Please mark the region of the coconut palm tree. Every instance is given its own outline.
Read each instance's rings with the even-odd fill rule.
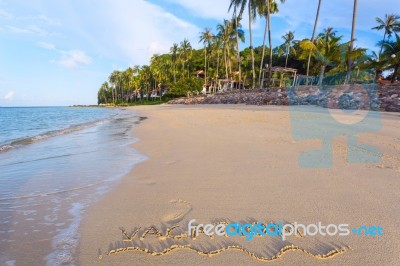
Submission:
[[[190,42],[186,39],[183,40],[185,41],[182,41],[179,48],[182,62],[182,73],[186,72],[185,71],[185,66],[187,63],[188,78],[190,75],[190,63],[192,48]]]
[[[121,71],[115,70],[110,74],[109,78],[109,82],[112,86],[113,88],[112,92],[113,92],[112,98],[113,96],[113,104],[114,104],[119,101],[119,97],[121,94],[121,86],[122,76]]]
[[[233,28],[235,32],[236,42],[236,46],[237,54],[236,52],[238,68],[239,76],[238,75],[239,87],[241,83],[241,60],[240,56],[239,39],[243,42],[245,41],[244,33],[241,27],[240,20],[241,22],[241,18],[237,13],[237,6],[234,6],[233,19],[234,23]],[[240,34],[241,36],[241,37],[239,36]]]
[[[255,85],[255,81],[256,77],[255,70],[255,65],[254,50],[253,43],[252,28],[252,24],[254,20],[256,17],[257,12],[256,4],[256,0],[231,0],[231,2],[228,10],[230,11],[232,7],[233,7],[239,8],[239,16],[241,17],[247,5],[249,20],[249,34],[250,40],[249,38],[251,52],[252,60],[252,86],[254,89]]]
[[[140,66],[139,65],[135,65],[134,67],[133,65],[133,73],[135,76],[139,74]]]
[[[386,66],[386,69],[391,70],[393,70],[393,73],[391,81],[393,84],[396,79],[396,78],[399,74],[400,66],[400,36],[396,33],[395,36],[396,40],[392,42],[386,42],[384,45],[384,50],[385,48],[384,54],[386,58],[385,62]]]
[[[214,59],[216,62],[216,69],[213,77],[217,79],[218,79],[219,75],[220,60],[220,56],[222,48],[222,38],[219,32],[218,34],[214,36],[211,46],[211,55]]]
[[[314,42],[310,40],[304,40],[300,42],[300,46],[306,53],[311,53],[314,58],[319,62],[321,66],[319,82],[318,85],[322,86],[323,79],[326,71],[326,66],[333,66],[336,64],[340,63],[343,54],[344,46],[345,48],[349,43],[340,44],[342,37],[337,37],[335,32],[332,28],[328,28],[323,31],[325,32],[320,34]]]
[[[268,29],[269,49],[269,62],[268,81],[268,86],[270,86],[272,77],[272,64],[273,54],[271,30],[271,15],[274,11],[273,9],[274,5],[277,5],[275,0],[264,0],[266,1],[267,11],[267,17]],[[284,0],[280,0],[281,3],[283,3],[286,1]]]
[[[178,57],[179,45],[176,43],[174,43],[172,47],[170,49],[170,53],[172,58],[173,70],[174,83],[176,83],[176,64]]]
[[[353,14],[352,25],[351,38],[349,48],[349,54],[351,54],[353,50],[354,46],[355,36],[356,22],[357,16],[358,0],[354,0]],[[347,74],[346,78],[345,83],[349,83],[352,69],[352,65],[353,61],[352,61],[351,57],[348,57],[348,65]]]
[[[157,54],[155,54],[151,57],[150,62],[150,69],[153,75],[154,79],[154,83],[152,87],[155,88],[157,82],[162,82],[163,71],[162,69],[161,60],[161,56]]]
[[[207,28],[206,27],[204,31],[200,33],[200,43],[201,41],[204,45],[204,55],[205,59],[204,64],[204,75],[205,73],[204,79],[204,83],[207,84],[207,47],[209,47],[214,37],[211,31],[211,29]]]
[[[390,38],[394,32],[400,31],[400,16],[399,16],[395,14],[386,14],[384,19],[382,19],[378,17],[376,19],[377,24],[378,22],[378,26],[371,28],[374,30],[380,30],[384,29],[384,36],[382,41],[381,48],[379,54],[379,59],[381,55],[383,50],[385,41],[386,41],[386,37]]]
[[[218,24],[217,27],[218,33],[217,35],[221,42],[222,48],[223,48],[223,52],[225,68],[225,78],[229,78],[229,70],[228,72],[229,64],[229,54],[230,50],[229,48],[232,43],[232,37],[234,33],[233,28],[231,21],[224,19],[224,20],[223,24]]]
[[[104,82],[101,86],[98,92],[98,104],[108,104],[108,98],[111,96],[109,95],[111,90],[109,86],[108,82]]]
[[[266,45],[265,47],[267,33],[268,27],[268,21],[267,16],[268,18],[268,12],[267,8],[270,7],[270,11],[271,13],[275,13],[279,12],[277,2],[273,0],[270,0],[270,5],[268,6],[266,1],[264,0],[260,0],[256,3],[258,3],[257,9],[260,16],[264,16],[266,20],[264,31],[264,35],[262,49],[262,53],[260,67],[259,78],[259,82],[260,90],[262,86],[261,82],[262,72],[264,67],[264,63],[265,51]],[[272,42],[271,41],[270,46],[272,46]]]
[[[149,89],[151,85],[153,75],[149,66],[145,65],[140,69],[139,76],[140,82],[143,86],[144,91],[147,95],[147,99],[149,96]]]
[[[320,8],[321,6],[322,0],[319,0],[318,3],[317,12],[314,25],[313,31],[311,39],[311,42],[313,42],[315,37],[316,31],[317,26],[320,12]],[[311,59],[312,51],[310,51],[308,58],[307,66],[307,70],[306,75],[309,76],[309,71]]]
[[[294,40],[294,32],[290,31],[283,35],[282,38],[284,40],[284,44],[283,44],[286,48],[286,52],[285,69],[287,66],[288,60],[292,45],[292,44]]]
[[[130,67],[121,73],[122,90],[123,88],[124,100],[128,102],[129,102],[130,96],[129,96],[133,88],[133,84],[132,79],[134,71],[133,68]]]

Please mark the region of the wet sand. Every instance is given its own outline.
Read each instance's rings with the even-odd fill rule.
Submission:
[[[286,107],[262,107],[238,105],[176,106],[155,106],[135,107],[141,116],[148,117],[132,133],[140,139],[133,147],[150,159],[135,166],[127,176],[95,206],[91,208],[80,229],[79,264],[87,265],[259,265],[267,262],[272,265],[399,265],[400,243],[400,231],[397,226],[400,222],[400,114],[388,113],[382,115],[382,131],[358,135],[359,142],[377,147],[382,153],[382,162],[373,164],[354,164],[346,162],[347,148],[345,137],[337,137],[333,143],[333,167],[325,169],[307,169],[298,167],[298,158],[302,151],[318,148],[322,143],[318,140],[294,141],[291,131],[290,114]],[[348,224],[352,227],[367,226],[380,226],[384,228],[384,236],[290,236],[284,241],[278,237],[256,237],[249,242],[242,237],[218,237],[211,238],[201,234],[195,239],[187,235],[188,222],[195,218],[197,223],[227,223],[237,221],[242,223],[267,222],[303,223]]]

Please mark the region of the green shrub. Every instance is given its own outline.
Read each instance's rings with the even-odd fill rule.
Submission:
[[[202,89],[203,84],[203,80],[199,78],[195,77],[191,77],[189,78],[185,78],[180,80],[175,84],[172,87],[168,94],[175,97],[179,97],[186,96],[188,91],[192,92],[196,91],[200,92]]]

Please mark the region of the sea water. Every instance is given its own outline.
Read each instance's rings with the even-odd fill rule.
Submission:
[[[42,256],[43,264],[52,265],[66,264],[71,265],[76,264],[75,254],[79,239],[79,225],[87,212],[87,208],[96,202],[102,195],[108,191],[137,163],[146,159],[130,146],[136,139],[131,135],[132,127],[143,119],[131,110],[103,108],[36,107],[38,108],[0,108],[0,265],[18,265],[29,261],[29,256],[38,260],[37,256]],[[42,249],[45,242],[51,242],[49,249]],[[25,261],[19,261],[23,256]]]

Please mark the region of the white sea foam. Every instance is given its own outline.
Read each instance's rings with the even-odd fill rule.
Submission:
[[[79,239],[79,226],[84,214],[84,209],[94,203],[117,183],[120,178],[129,172],[132,166],[147,159],[129,147],[136,139],[131,138],[130,129],[137,119],[131,113],[127,113],[122,119],[113,119],[99,125],[56,138],[49,138],[34,145],[28,145],[24,148],[12,150],[13,156],[8,156],[8,152],[0,153],[0,165],[7,175],[2,175],[0,179],[5,182],[3,187],[7,189],[6,193],[0,194],[0,214],[16,213],[18,211],[20,215],[27,215],[21,221],[28,219],[31,229],[46,232],[46,236],[52,238],[52,248],[46,257],[47,265],[76,265],[75,254]],[[19,228],[18,224],[14,219],[11,228]],[[0,249],[0,258],[10,260],[14,258],[6,258]],[[0,221],[5,220],[5,216],[0,215]],[[0,265],[4,265],[5,261],[0,261]],[[39,209],[44,211],[32,212]],[[65,218],[67,212],[70,216]]]
[[[82,219],[82,211],[85,207],[80,203],[73,203],[69,213],[72,217],[72,221],[69,223],[68,227],[61,230],[59,232],[53,239],[52,246],[54,251],[47,256],[47,266],[63,265],[67,264],[70,265],[74,265],[74,256],[75,250],[79,242],[79,235],[78,231],[80,223]]]

